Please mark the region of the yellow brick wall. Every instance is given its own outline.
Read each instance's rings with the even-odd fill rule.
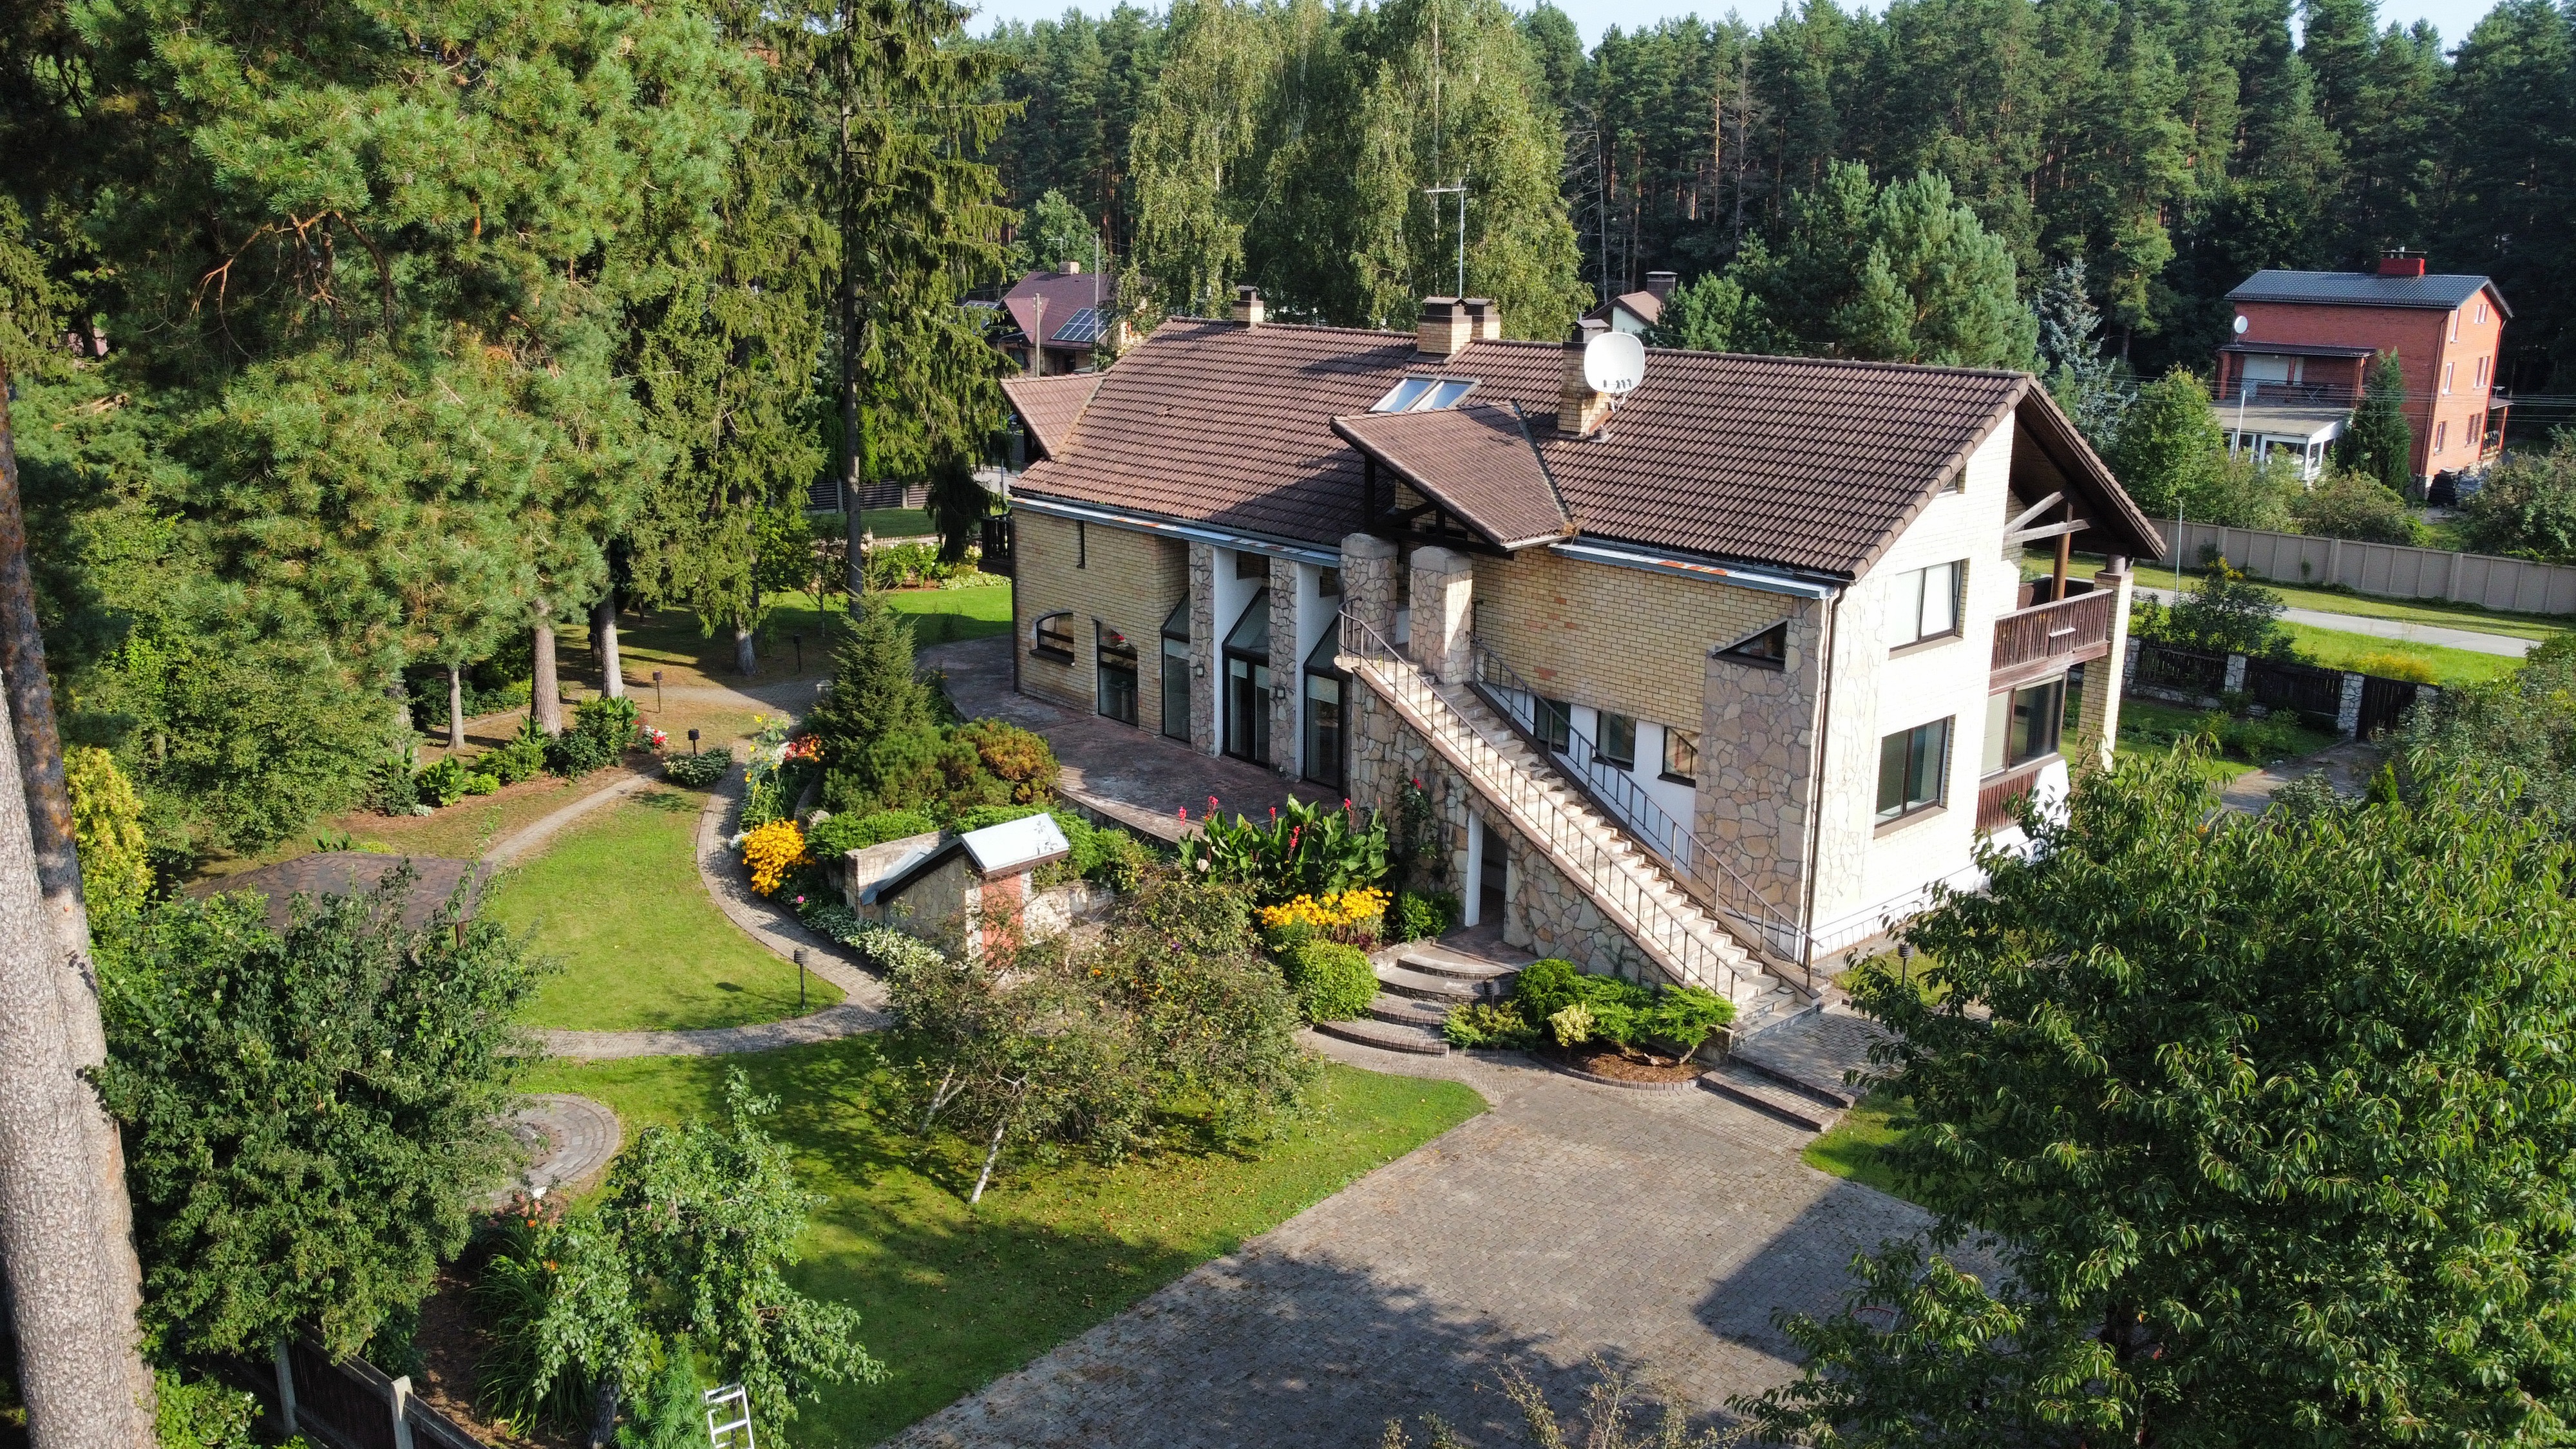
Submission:
[[[1015,514],[1015,622],[1023,689],[1086,714],[1096,710],[1094,619],[1126,635],[1138,652],[1138,725],[1151,731],[1161,728],[1161,623],[1186,591],[1186,547],[1178,541],[1095,523],[1088,524],[1022,511]],[[1031,653],[1035,623],[1043,615],[1067,609],[1073,614],[1075,661],[1069,665]]]
[[[1507,558],[1476,557],[1475,595],[1477,637],[1544,693],[1578,704],[1695,730],[1702,727],[1709,650],[1730,644],[1790,614],[1793,599],[1701,580],[1569,559],[1534,547]]]

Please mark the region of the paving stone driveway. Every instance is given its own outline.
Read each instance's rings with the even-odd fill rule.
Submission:
[[[1657,1094],[1594,1086],[1527,1064],[1477,1058],[1412,1059],[1316,1038],[1317,1049],[1371,1069],[1456,1077],[1484,1092],[1494,1109],[1226,1257],[1200,1267],[1120,1316],[917,1425],[893,1442],[903,1446],[1279,1446],[1369,1449],[1390,1416],[1438,1412],[1477,1446],[1522,1443],[1516,1420],[1493,1384],[1497,1366],[1516,1361],[1571,1411],[1590,1355],[1670,1373],[1708,1408],[1791,1375],[1788,1346],[1768,1324],[1774,1308],[1829,1310],[1841,1297],[1851,1256],[1927,1221],[1910,1205],[1808,1169],[1797,1158],[1809,1135],[1699,1090]]]

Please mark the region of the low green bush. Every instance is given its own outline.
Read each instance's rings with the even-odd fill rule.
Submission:
[[[524,720],[519,734],[506,744],[476,757],[472,765],[478,771],[489,775],[505,786],[533,778],[545,770],[547,738],[532,720]]]
[[[2303,754],[2308,747],[2306,735],[2291,718],[2278,715],[2261,719],[2241,718],[2219,711],[2208,711],[2194,721],[2195,732],[2213,735],[2222,754],[2240,761],[2262,764]]]
[[[1313,940],[1299,945],[1282,960],[1283,973],[1307,1020],[1315,1022],[1349,1020],[1365,1015],[1378,990],[1378,982],[1366,955],[1356,947],[1329,941]]]
[[[1453,1008],[1443,1024],[1443,1036],[1451,1045],[1461,1048],[1527,1049],[1539,1043],[1539,1032],[1527,1021],[1514,1003],[1507,1001],[1499,1003],[1463,1003]]]
[[[417,777],[416,799],[420,802],[443,808],[454,804],[468,793],[467,787],[468,769],[461,758],[449,754],[421,770]]]
[[[409,815],[420,801],[417,773],[407,758],[400,754],[387,754],[379,760],[369,791],[370,801],[375,809],[386,815]]]
[[[1018,804],[1040,803],[1051,797],[1060,768],[1047,741],[1040,735],[999,719],[972,720],[953,728],[950,738],[972,747],[983,770],[1009,785],[1011,802]]]
[[[1512,1000],[1525,1022],[1579,1024],[1581,1031],[1568,1037],[1560,1026],[1562,1045],[1595,1038],[1628,1048],[1660,1043],[1688,1054],[1734,1017],[1732,1004],[1702,988],[1659,986],[1582,973],[1566,961],[1549,958],[1524,967],[1515,980]],[[1584,1008],[1580,1017],[1567,1016],[1570,1007]]]
[[[672,755],[665,760],[662,772],[666,780],[686,788],[701,789],[710,787],[722,779],[733,763],[729,751],[702,751],[697,753]]]
[[[1397,893],[1387,913],[1386,930],[1388,939],[1401,942],[1435,938],[1457,927],[1464,915],[1459,897],[1448,893],[1424,893],[1406,890]]]
[[[598,696],[577,705],[574,724],[546,744],[546,768],[552,773],[572,780],[619,761],[634,738],[638,708],[630,698]]]

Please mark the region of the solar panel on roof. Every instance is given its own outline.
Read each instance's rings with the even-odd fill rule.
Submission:
[[[1073,313],[1065,323],[1052,334],[1051,341],[1080,345],[1098,342],[1106,332],[1106,316],[1097,308],[1082,308]]]

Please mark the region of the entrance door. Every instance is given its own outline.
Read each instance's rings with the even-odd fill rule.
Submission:
[[[1508,892],[1508,846],[1506,834],[1479,818],[1476,826],[1481,833],[1479,878],[1477,883],[1480,924],[1500,929],[1504,923]]]
[[[1270,692],[1270,671],[1268,666],[1236,655],[1227,659],[1226,753],[1266,766],[1271,763]]]

